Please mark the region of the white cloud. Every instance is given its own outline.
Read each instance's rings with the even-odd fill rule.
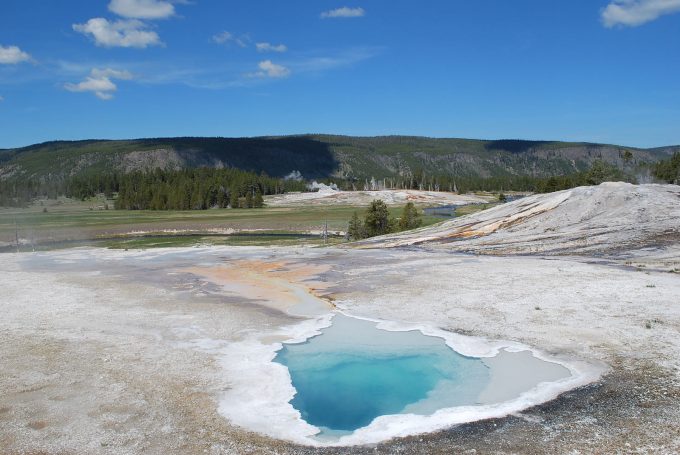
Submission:
[[[2,96],[0,96],[0,102],[4,101],[4,97]]]
[[[22,62],[31,60],[31,56],[27,53],[23,51],[17,46],[9,46],[5,47],[0,44],[0,64],[16,64]]]
[[[227,31],[224,31],[217,34],[212,37],[213,42],[220,44],[226,44],[232,42],[238,45],[239,47],[244,48],[248,47],[248,43],[251,41],[249,35],[242,35],[238,37]]]
[[[258,65],[260,71],[253,73],[249,74],[249,77],[254,77],[263,78],[267,77],[272,78],[284,78],[290,75],[290,70],[284,66],[273,63],[271,60],[263,60]]]
[[[116,70],[108,68],[106,69],[102,69],[94,68],[91,72],[91,76],[95,78],[111,78],[123,80],[130,80],[134,77],[129,71],[123,70]]]
[[[282,53],[287,51],[287,47],[283,44],[275,45],[270,44],[272,43],[264,42],[256,43],[256,48],[258,52],[277,52]]]
[[[346,7],[343,7],[321,13],[320,17],[324,19],[329,18],[350,18],[363,17],[365,14],[365,10],[360,7],[352,8]]]
[[[603,23],[606,27],[613,27],[617,25],[635,27],[654,20],[663,15],[680,12],[680,0],[612,0],[602,11],[601,19]]]
[[[117,86],[111,79],[129,80],[134,77],[130,72],[122,70],[106,69],[102,69],[94,68],[86,78],[81,82],[76,84],[68,83],[64,85],[65,89],[72,92],[93,92],[99,98],[103,100],[109,100],[113,98],[113,93],[117,90]]]
[[[175,14],[174,6],[171,2],[162,0],[111,0],[108,6],[110,11],[120,16],[137,19],[162,19],[170,17]]]
[[[91,35],[97,45],[107,47],[124,47],[145,48],[149,46],[159,45],[163,45],[157,33],[149,29],[148,25],[136,19],[124,20],[119,20],[110,22],[104,18],[92,18],[84,24],[74,24],[73,29],[78,32],[87,35]]]
[[[212,37],[212,39],[215,43],[222,44],[223,44],[233,39],[233,34],[227,31],[223,31],[223,32],[217,34]]]

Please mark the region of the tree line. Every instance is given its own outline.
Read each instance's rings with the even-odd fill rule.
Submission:
[[[169,170],[137,171],[130,173],[106,172],[92,172],[70,177],[53,179],[49,181],[27,178],[16,178],[0,179],[0,206],[20,207],[28,205],[32,201],[39,198],[55,199],[60,196],[83,200],[102,194],[111,199],[115,197],[115,207],[121,209],[179,210],[204,209],[215,207],[261,207],[263,203],[263,195],[280,194],[291,191],[306,191],[306,183],[271,177],[263,173],[258,174],[234,168],[195,168],[180,170]]]
[[[224,169],[204,168],[171,171],[157,170],[149,172],[131,172],[120,177],[118,196],[115,201],[115,208],[133,210],[204,210],[210,208],[255,208],[264,206],[263,195],[283,194],[288,191],[301,191],[307,188],[303,182],[289,181],[271,177],[263,173],[259,174],[231,168]]]
[[[350,240],[358,240],[391,233],[414,229],[422,225],[422,219],[416,207],[412,202],[408,202],[404,207],[399,218],[395,218],[390,215],[387,205],[383,201],[378,199],[371,202],[364,215],[362,220],[355,211],[348,225],[347,235]]]
[[[115,208],[126,209],[178,210],[203,209],[214,207],[259,207],[264,195],[307,190],[307,182],[298,180],[287,180],[237,169],[193,168],[194,169],[139,171],[128,173],[93,171],[74,176],[45,179],[11,177],[0,180],[0,206],[24,206],[38,198],[56,199],[61,195],[82,200],[104,193],[109,200],[117,194]],[[635,177],[610,164],[598,160],[586,171],[544,178],[508,175],[484,178],[475,176],[429,175],[420,171],[406,178],[365,179],[361,181],[355,178],[321,180],[328,185],[335,184],[342,190],[411,189],[465,193],[473,191],[522,191],[544,193],[586,185],[595,185],[608,180],[616,180],[636,183]],[[680,181],[680,154],[676,153],[671,159],[657,163],[652,169],[653,175],[659,179],[671,183]]]
[[[587,171],[570,174],[562,176],[554,176],[537,180],[534,189],[529,191],[540,193],[546,193],[568,189],[580,186],[597,185],[607,181],[622,181],[630,183],[637,183],[635,176],[626,173],[615,166],[600,160],[596,160]]]
[[[349,191],[358,190],[404,189],[453,192],[461,194],[476,191],[494,192],[499,191],[515,191],[543,193],[572,188],[577,186],[596,185],[609,180],[636,183],[636,178],[613,165],[601,160],[595,160],[589,169],[585,171],[548,177],[536,177],[524,175],[507,175],[488,177],[444,175],[428,175],[423,171],[419,171],[405,178],[359,179],[326,179],[321,183],[337,185],[340,189]]]
[[[670,159],[658,162],[653,169],[654,176],[659,179],[671,184],[680,184],[680,152],[676,152]]]

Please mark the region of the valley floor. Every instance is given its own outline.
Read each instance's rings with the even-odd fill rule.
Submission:
[[[114,202],[101,197],[83,201],[63,198],[39,201],[27,208],[0,208],[0,252],[15,251],[29,251],[87,245],[107,246],[122,248],[131,247],[217,245],[237,245],[248,244],[247,239],[237,239],[236,235],[280,234],[297,237],[296,244],[310,236],[319,237],[326,225],[331,236],[343,237],[354,212],[363,213],[372,200],[383,198],[390,206],[391,215],[398,218],[405,203],[410,201],[422,206],[450,204],[470,205],[468,212],[486,207],[478,204],[498,199],[493,196],[459,195],[445,192],[407,191],[333,192],[327,198],[325,193],[295,193],[266,197],[266,208],[254,209],[216,209],[183,211],[113,210]],[[281,238],[270,240],[262,238],[249,243],[262,244],[281,244]],[[424,215],[422,219],[425,226],[441,221],[439,217]],[[306,243],[321,243],[308,238]]]
[[[680,304],[680,274],[629,265],[623,259],[597,262],[587,258],[477,256],[417,249],[362,250],[329,248],[215,247],[211,248],[175,248],[149,251],[84,248],[50,252],[0,254],[0,391],[0,446],[5,453],[280,453],[678,453],[680,449]],[[557,399],[507,417],[466,424],[438,432],[398,439],[372,446],[317,449],[271,438],[230,424],[227,396],[247,379],[247,371],[234,369],[229,356],[237,345],[267,349],[283,340],[282,331],[306,320],[288,311],[309,297],[354,315],[435,327],[467,335],[525,343],[557,358],[600,365],[607,370],[597,382],[563,394]],[[677,251],[667,250],[655,261],[678,261]]]

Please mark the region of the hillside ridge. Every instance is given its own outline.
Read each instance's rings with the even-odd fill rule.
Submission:
[[[567,174],[585,170],[596,160],[602,160],[631,172],[672,155],[680,146],[657,147],[648,149],[615,145],[583,142],[537,141],[514,139],[492,140],[406,136],[383,136],[363,137],[316,134],[308,135],[245,137],[239,138],[203,137],[147,138],[123,140],[93,139],[70,141],[50,141],[19,148],[0,150],[0,179],[15,177],[47,179],[68,177],[93,172],[127,172],[139,170],[176,169],[199,167],[233,167],[283,178],[296,170],[309,179],[336,178],[360,179],[402,177],[421,174],[472,177],[526,176],[543,177]]]

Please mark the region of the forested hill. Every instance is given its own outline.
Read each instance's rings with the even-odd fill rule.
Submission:
[[[594,160],[601,160],[630,171],[671,156],[680,146],[646,149],[602,144],[512,140],[437,139],[421,137],[390,136],[380,137],[356,137],[321,135],[248,138],[169,138],[124,140],[55,141],[14,149],[0,150],[0,179],[29,178],[43,181],[104,172],[124,173],[137,170],[192,168],[196,167],[235,168],[281,177],[298,170],[305,179],[335,178],[378,179],[422,174],[485,178],[518,175],[540,177],[567,174],[587,169]]]

